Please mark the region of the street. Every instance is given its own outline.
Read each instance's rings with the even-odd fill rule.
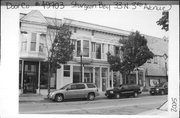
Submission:
[[[26,113],[31,114],[94,114],[113,115],[133,115],[159,107],[161,104],[167,100],[167,95],[159,96],[160,95],[156,96],[139,96],[136,98],[131,97],[131,98],[111,99],[104,98],[102,99],[95,99],[94,101],[80,100],[70,100],[59,103],[48,100],[40,102],[20,102],[19,105],[19,113],[26,114]]]

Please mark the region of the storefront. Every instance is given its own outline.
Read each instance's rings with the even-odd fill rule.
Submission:
[[[74,64],[70,65],[63,65],[59,72],[60,73],[62,73],[62,75],[57,75],[57,78],[62,78],[61,80],[61,84],[59,81],[57,84],[57,89],[67,84],[72,82],[73,83],[83,82],[90,83],[95,83],[99,90],[99,91],[103,91],[108,90],[106,89],[110,87],[110,83],[109,81],[111,80],[109,74],[109,67],[107,66],[88,65],[83,65],[82,67],[82,71],[83,72],[81,72],[81,68],[80,64]],[[82,74],[82,79],[81,77],[81,73],[83,73]],[[64,72],[61,72],[62,71]]]
[[[36,91],[38,88],[38,84],[39,68],[39,62],[25,61],[20,60],[19,69],[19,87],[22,91],[22,93],[36,93]]]

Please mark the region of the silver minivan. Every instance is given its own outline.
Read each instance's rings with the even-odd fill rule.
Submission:
[[[50,97],[48,98],[57,102],[61,102],[65,99],[83,98],[87,98],[89,100],[94,100],[96,96],[98,96],[99,95],[98,90],[98,89],[95,84],[91,83],[70,83],[72,84],[68,84],[61,88],[52,92],[51,91],[48,97]]]

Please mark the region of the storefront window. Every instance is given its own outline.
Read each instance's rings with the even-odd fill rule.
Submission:
[[[93,83],[93,68],[91,67],[85,67],[84,70],[84,82],[87,83]]]
[[[38,62],[34,62],[26,61],[24,63],[25,66],[23,78],[23,92],[26,93],[36,93],[36,89],[38,88]]]
[[[101,68],[97,67],[95,69],[95,85],[98,87],[96,88],[100,88],[100,69]]]
[[[81,75],[81,69],[80,71],[81,67],[79,66],[73,66],[73,83],[77,83],[82,82]]]
[[[48,63],[44,62],[41,62],[41,68],[40,81],[40,88],[43,89],[47,89],[48,87]]]
[[[105,91],[107,86],[107,79],[108,75],[107,77],[108,73],[108,69],[106,68],[102,68],[102,91]]]

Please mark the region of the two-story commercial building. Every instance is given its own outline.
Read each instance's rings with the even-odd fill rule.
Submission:
[[[57,19],[43,16],[40,11],[34,10],[27,14],[20,14],[20,40],[19,44],[20,48],[19,75],[19,87],[20,93],[28,93],[47,94],[48,75],[46,63],[47,58],[48,41],[50,37],[48,33],[49,25],[55,25],[54,22],[61,24],[63,23],[67,24],[71,26],[72,35],[71,38],[74,45],[74,53],[73,60],[64,65],[62,65],[60,69],[55,70],[52,77],[51,76],[50,85],[51,89],[58,89],[65,85],[69,83],[86,82],[91,82],[96,84],[100,91],[104,91],[114,86],[114,81],[119,84],[128,83],[132,80],[131,84],[140,84],[142,87],[146,85],[146,69],[140,69],[137,71],[135,71],[135,78],[132,76],[134,79],[126,80],[123,79],[121,73],[111,71],[109,65],[107,61],[107,55],[106,55],[108,51],[114,54],[122,55],[120,49],[122,45],[118,43],[121,38],[126,38],[131,32],[122,30],[90,23],[69,19]],[[82,65],[81,62],[81,55],[82,57]],[[82,72],[82,77],[80,76]]]

